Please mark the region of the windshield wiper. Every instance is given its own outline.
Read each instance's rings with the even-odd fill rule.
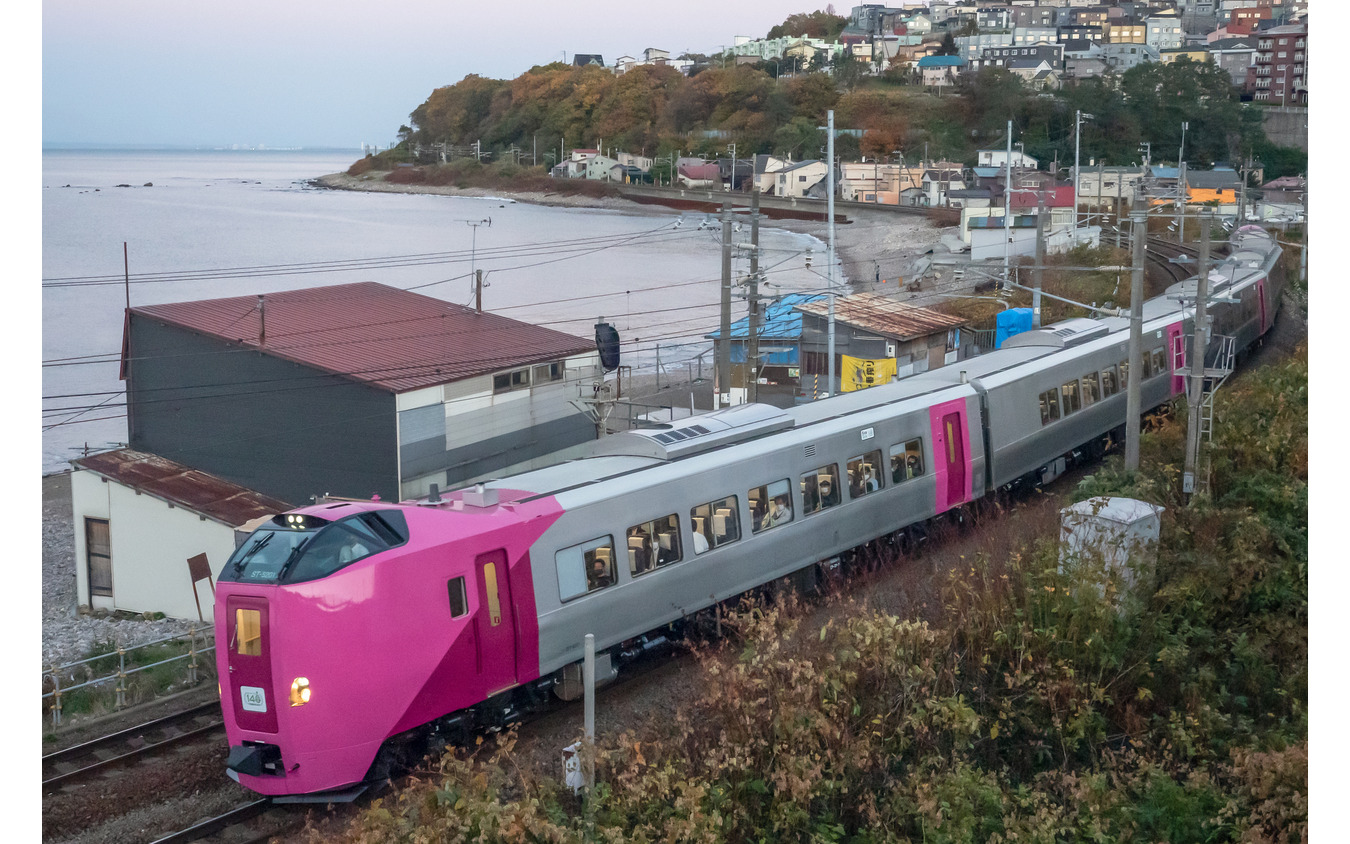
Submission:
[[[247,560],[255,556],[257,552],[267,545],[275,535],[275,531],[270,531],[264,536],[245,554],[241,554],[233,565],[234,574],[237,576],[243,569]]]
[[[310,536],[292,549],[287,558],[278,571],[276,578],[277,583],[282,583],[286,573],[292,564],[300,557],[302,553],[313,540],[315,536]]]

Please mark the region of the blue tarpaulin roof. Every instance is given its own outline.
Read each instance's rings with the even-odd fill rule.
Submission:
[[[791,350],[769,351],[765,354],[765,363],[772,365],[796,365],[798,361],[798,345],[802,332],[802,313],[793,309],[798,305],[824,299],[826,294],[787,294],[768,302],[765,309],[765,317],[758,333],[761,340],[776,340],[791,341]],[[731,324],[730,333],[732,340],[745,340],[749,335],[749,316]],[[731,359],[733,363],[743,363],[745,359],[745,344],[732,342]],[[720,330],[704,335],[711,339],[720,339],[721,334]]]

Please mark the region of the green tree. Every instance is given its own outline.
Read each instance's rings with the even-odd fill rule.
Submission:
[[[791,14],[783,23],[771,28],[766,37],[770,39],[785,37],[805,37],[819,38],[828,41],[835,41],[848,23],[848,18],[833,14],[831,6],[830,10]]]

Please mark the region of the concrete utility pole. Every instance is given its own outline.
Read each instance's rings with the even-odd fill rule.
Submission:
[[[835,189],[834,168],[834,110],[827,111],[827,191],[828,195],[827,208],[829,248],[827,276],[829,288],[827,342],[828,372],[827,393],[832,396],[835,392],[834,386],[836,370],[835,355],[835,287],[834,280],[835,244],[834,193]]]
[[[722,278],[720,335],[721,342],[717,362],[717,388],[719,396],[718,406],[724,407],[730,404],[730,366],[731,256],[732,223],[730,201],[725,199],[722,209]]]
[[[1004,205],[1005,232],[1004,245],[1003,278],[1001,288],[1005,290],[1011,279],[1010,274],[1011,215],[1011,201],[1012,185],[1011,180],[1012,120],[1007,120],[1007,146],[1005,164]]]
[[[1179,241],[1182,245],[1185,243],[1184,231],[1185,227],[1186,210],[1189,196],[1186,184],[1186,165],[1183,160],[1179,166],[1177,187],[1178,191],[1179,212],[1180,212],[1178,227]]]
[[[759,336],[761,329],[758,286],[759,238],[759,203],[760,193],[757,187],[752,190],[751,201],[751,244],[749,290],[748,297],[749,307],[747,349],[746,361],[749,375],[748,399],[751,403],[757,401],[757,390],[759,374]]]
[[[1207,316],[1208,283],[1211,255],[1211,233],[1212,219],[1210,210],[1206,208],[1202,212],[1200,219],[1201,233],[1196,296],[1188,394],[1188,425],[1182,490],[1188,500],[1195,490],[1195,473],[1201,445],[1201,422],[1205,363],[1204,358],[1209,338],[1209,328]]]
[[[1136,472],[1139,467],[1139,441],[1141,425],[1141,404],[1142,368],[1141,364],[1144,285],[1144,270],[1147,228],[1147,216],[1140,197],[1137,191],[1131,214],[1133,258],[1132,263],[1130,328],[1128,350],[1127,407],[1125,454],[1125,471]]]
[[[1041,294],[1043,286],[1047,228],[1047,212],[1043,187],[1038,194],[1037,232],[1035,258],[1034,287],[1032,299],[1032,313],[1033,328],[1039,328],[1041,324]]]
[[[1074,210],[1075,216],[1074,227],[1077,228],[1079,224],[1078,216],[1079,192],[1080,188],[1079,169],[1081,138],[1081,124],[1083,119],[1095,119],[1092,114],[1084,114],[1080,111],[1076,111],[1075,124],[1075,137],[1074,182]]]

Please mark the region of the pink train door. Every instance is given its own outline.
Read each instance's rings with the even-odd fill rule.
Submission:
[[[270,637],[268,604],[264,598],[231,595],[227,601],[227,622],[229,626],[228,677],[226,684],[233,701],[236,722],[241,729],[270,733],[277,732],[277,709],[279,702],[275,699],[270,660]]]
[[[1178,395],[1186,389],[1186,380],[1183,374],[1186,367],[1186,353],[1182,322],[1168,326],[1167,331],[1170,353],[1171,370],[1174,374],[1171,379],[1171,395]]]
[[[506,553],[501,549],[477,556],[475,565],[478,583],[478,612],[474,618],[478,655],[478,664],[484,692],[489,695],[510,687],[516,684],[516,638]]]
[[[1257,279],[1257,295],[1259,308],[1260,322],[1260,333],[1264,334],[1268,328],[1267,317],[1267,302],[1266,297],[1265,278]]]
[[[935,512],[941,513],[970,499],[970,476],[968,470],[965,399],[958,399],[930,407],[930,422],[933,435],[933,458],[935,470]]]

